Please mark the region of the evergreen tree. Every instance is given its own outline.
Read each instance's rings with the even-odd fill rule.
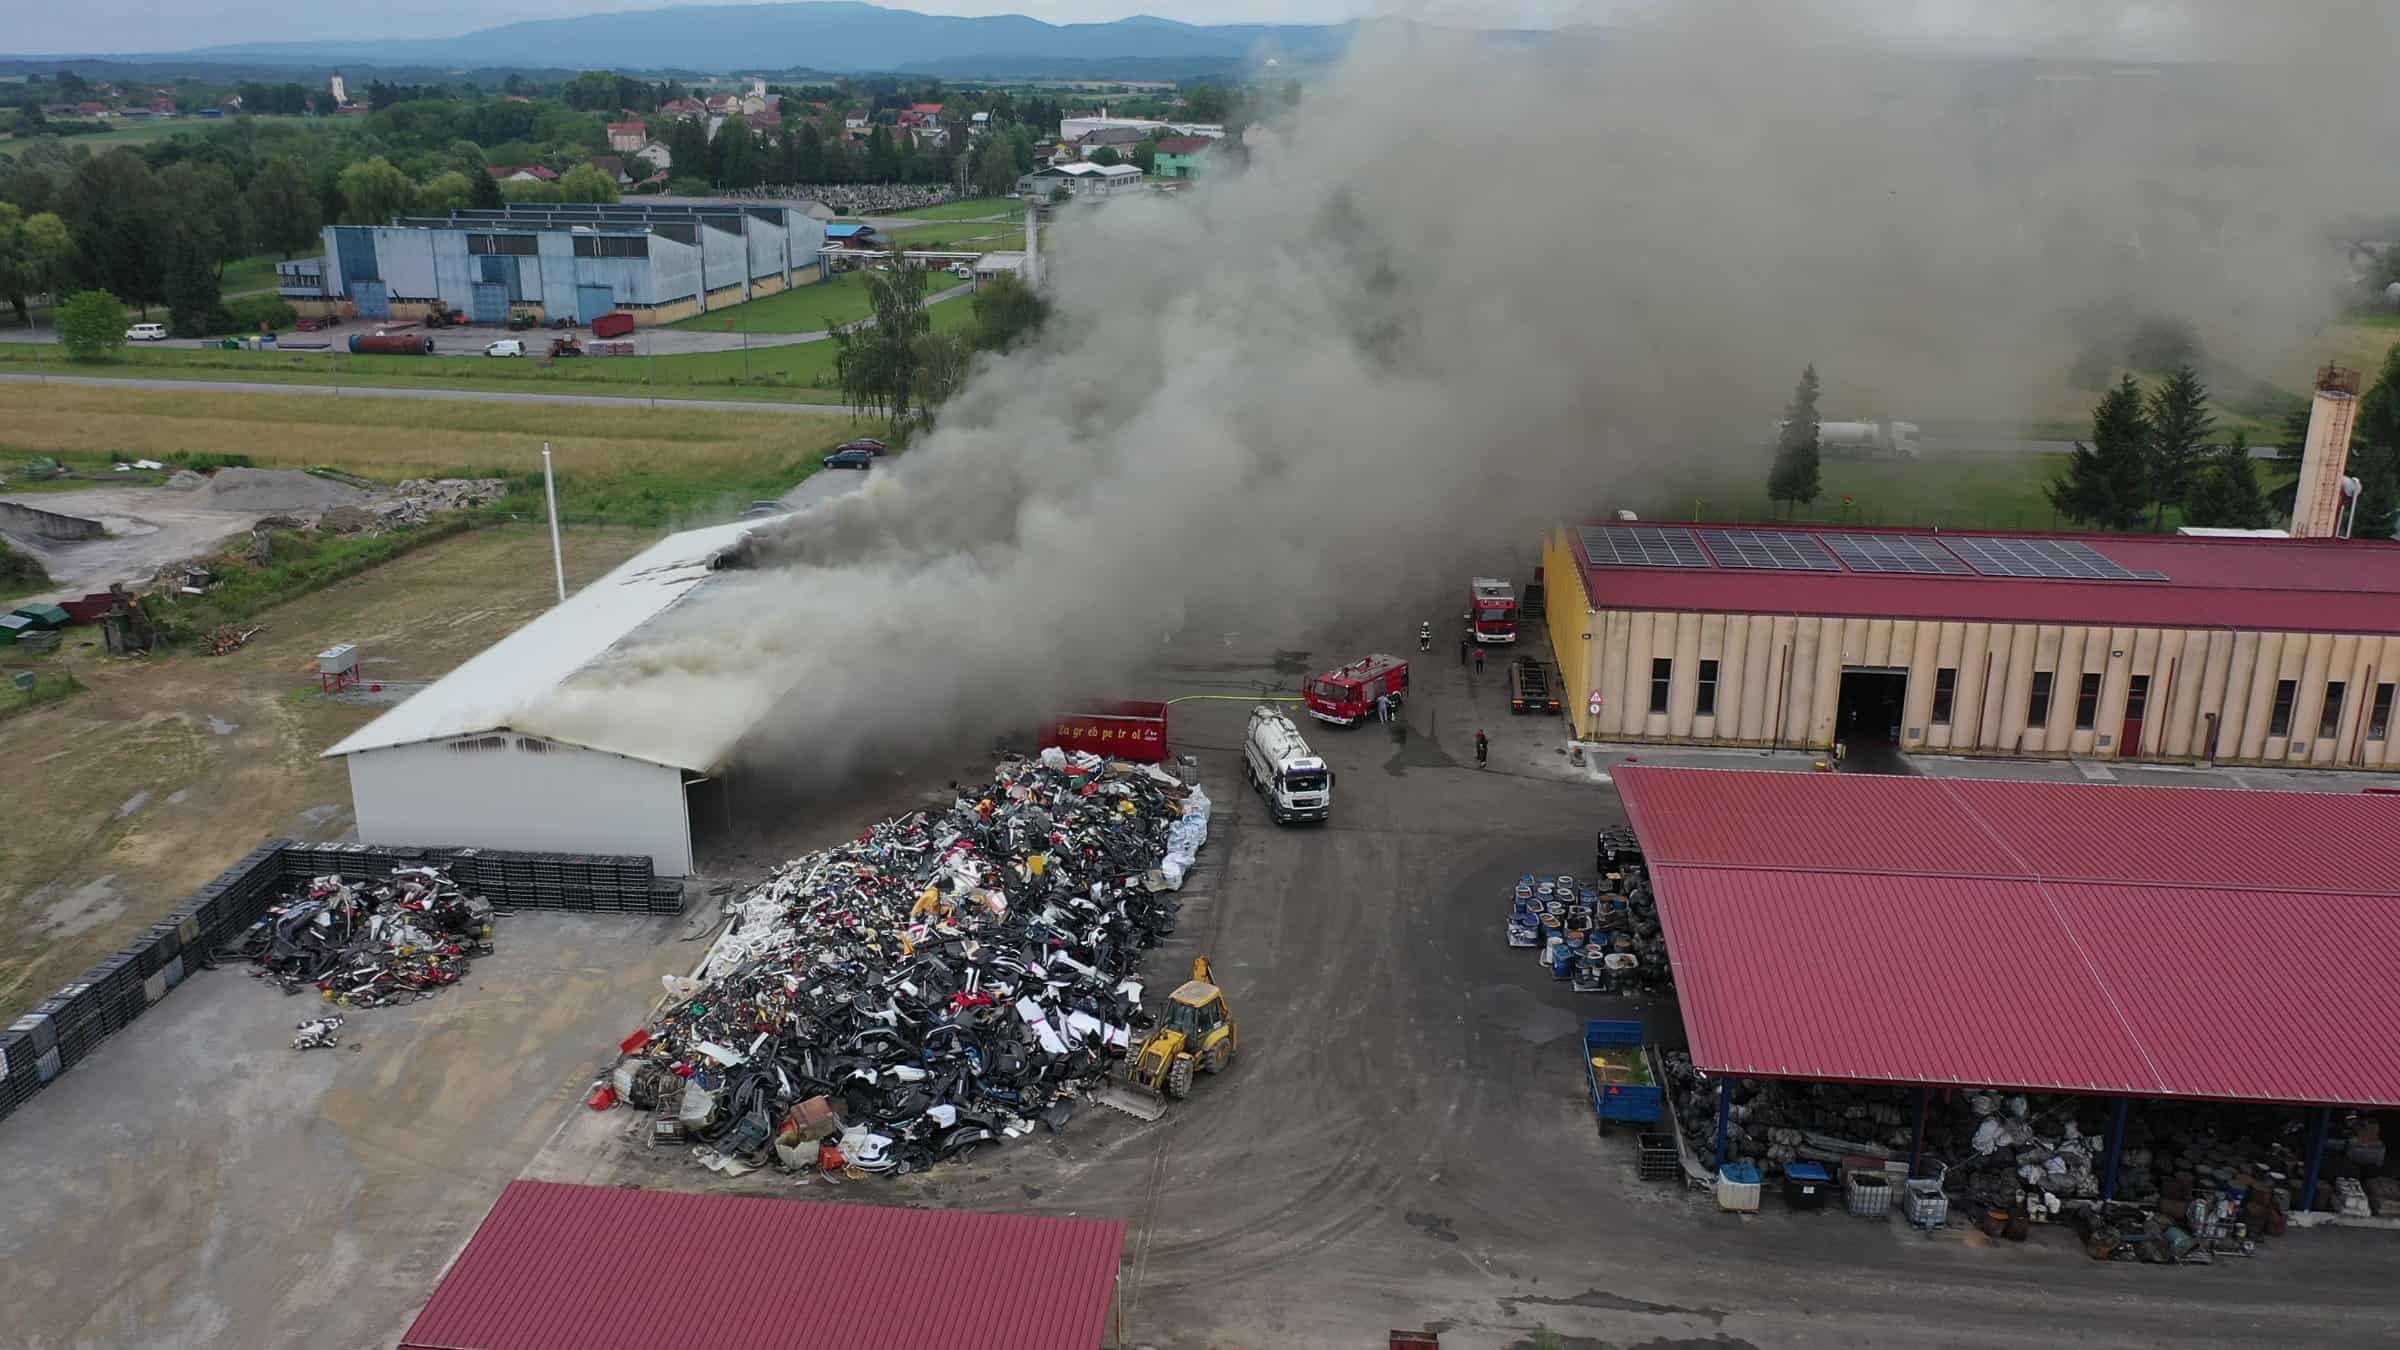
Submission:
[[[489,172],[479,170],[469,176],[470,180],[469,204],[473,209],[492,210],[499,209],[505,205],[505,199],[498,182]]]
[[[1806,368],[1785,413],[1767,486],[1769,500],[1787,504],[1787,511],[1798,504],[1813,502],[1821,491],[1818,395],[1819,381],[1812,364]]]
[[[2229,444],[2209,452],[2184,503],[2184,523],[2191,525],[2251,529],[2267,527],[2275,513],[2260,482],[2245,434],[2236,430]]]
[[[2207,390],[2189,364],[2175,366],[2164,383],[2150,395],[2147,406],[2149,486],[2154,530],[2163,530],[2166,508],[2184,504],[2207,453],[2205,443],[2216,422],[2207,405]]]
[[[2400,343],[2389,348],[2375,380],[2359,400],[2349,472],[2360,480],[2361,490],[2354,507],[2351,532],[2354,537],[2383,539],[2392,537],[2395,512],[2400,510]]]
[[[169,231],[164,283],[166,300],[170,311],[170,330],[177,337],[202,337],[225,330],[231,323],[222,306],[216,263],[205,230],[198,228],[176,228]]]
[[[2091,444],[2077,443],[2068,465],[2047,489],[2047,497],[2061,514],[2076,523],[2114,529],[2129,529],[2138,521],[2148,500],[2147,447],[2149,432],[2140,388],[2129,373],[2094,406]]]

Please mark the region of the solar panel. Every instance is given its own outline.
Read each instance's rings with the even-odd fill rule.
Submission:
[[[1964,576],[1970,572],[1966,564],[1931,539],[1906,535],[1827,534],[1820,537],[1852,572]]]
[[[1702,530],[1699,536],[1720,567],[1799,571],[1840,571],[1839,565],[1811,535],[1796,532],[1711,529]]]
[[[2129,581],[2166,581],[2164,573],[2129,570],[2082,542],[2069,540],[1949,536],[1942,541],[1979,574],[1992,577]]]
[[[1578,531],[1589,557],[1595,566],[1708,567],[1708,558],[1689,529],[1648,526],[1610,528],[1585,526]]]

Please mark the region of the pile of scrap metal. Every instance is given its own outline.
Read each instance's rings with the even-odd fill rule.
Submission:
[[[1153,1022],[1141,1006],[1141,957],[1176,928],[1176,890],[1207,834],[1208,796],[1163,769],[1050,750],[1040,760],[1005,760],[983,792],[878,824],[856,840],[786,864],[735,906],[732,922],[692,980],[671,976],[661,1015],[622,1044],[623,1055],[590,1103],[649,1112],[649,1143],[690,1142],[703,1165],[734,1174],[771,1162],[834,1173],[906,1174],[1043,1125],[1055,1132]]]
[[[253,974],[290,994],[313,986],[330,1003],[370,1008],[426,997],[460,980],[474,957],[492,953],[493,909],[488,900],[464,894],[440,868],[409,867],[372,882],[354,882],[332,875],[314,878],[269,911],[230,945],[228,951],[251,964]]]
[[[1639,865],[1606,873],[1596,881],[1583,881],[1566,874],[1550,877],[1521,873],[1514,887],[1505,931],[1508,946],[1536,949],[1538,961],[1558,979],[1570,980],[1575,992],[1621,994],[1673,991],[1673,973],[1655,901]]]
[[[1918,1175],[1938,1175],[1967,1218],[1999,1237],[2021,1240],[2032,1224],[2072,1223],[2095,1259],[2191,1262],[2250,1252],[2256,1239],[2280,1233],[2305,1175],[2306,1113],[2295,1109],[2212,1102],[2149,1101],[2128,1115],[2112,1198],[2102,1201],[2109,1105],[2104,1098],[1981,1092],[1944,1092],[1928,1097]],[[1765,1080],[1735,1080],[1725,1158],[1754,1164],[1769,1176],[1794,1163],[1901,1166],[1916,1148],[1914,1090],[1905,1087]],[[1676,1125],[1696,1156],[1713,1159],[1717,1150],[1718,1084],[1697,1074],[1688,1054],[1673,1051],[1662,1058],[1674,1091]],[[2379,1172],[2384,1156],[2370,1117],[2352,1117],[2337,1134],[2324,1170],[2336,1177]],[[2320,1182],[2319,1210],[2339,1204],[2338,1182]]]

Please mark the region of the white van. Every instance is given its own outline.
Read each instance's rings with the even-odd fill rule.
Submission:
[[[487,357],[525,357],[525,343],[520,339],[504,339],[491,342],[483,351]]]
[[[125,331],[126,341],[163,341],[169,336],[165,325],[157,323],[139,323]]]

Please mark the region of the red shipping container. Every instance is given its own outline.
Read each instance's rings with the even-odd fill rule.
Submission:
[[[1072,752],[1086,752],[1103,757],[1141,762],[1162,762],[1169,757],[1168,744],[1167,704],[1159,702],[1123,701],[1098,704],[1095,711],[1061,717],[1045,728],[1041,744]]]
[[[630,334],[635,326],[634,317],[629,313],[620,311],[607,314],[593,320],[590,327],[595,338],[614,338]]]

